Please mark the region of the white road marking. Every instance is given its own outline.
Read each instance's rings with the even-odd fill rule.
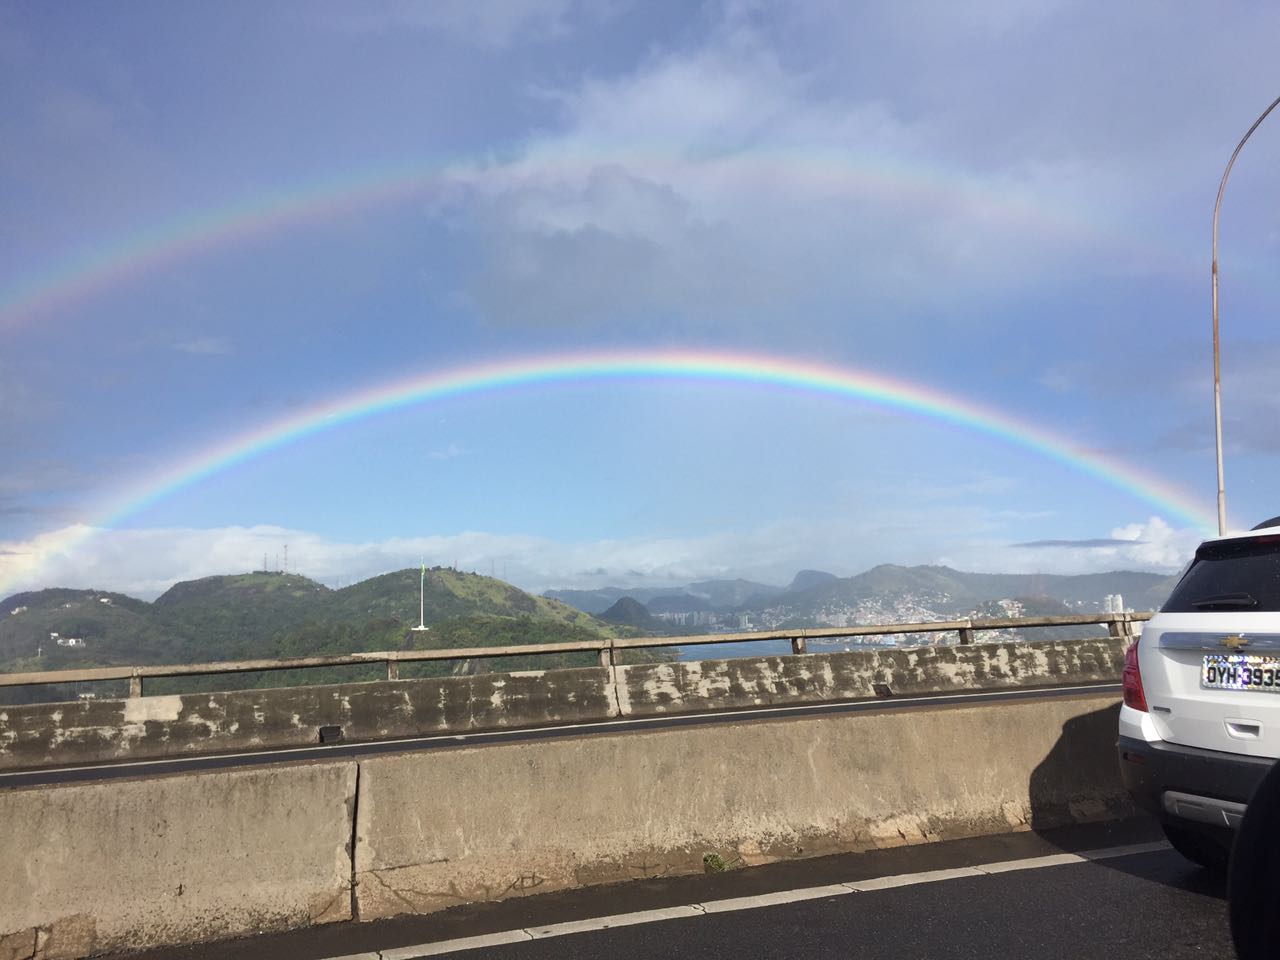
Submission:
[[[889,876],[852,882],[846,885],[856,892],[867,892],[921,884],[965,877],[984,876],[981,871],[972,867],[964,867]]]
[[[983,873],[993,874],[1051,866],[1070,863],[1086,862],[1088,858],[1082,855],[1073,853],[1063,853],[1041,857],[974,865],[975,869]]]
[[[492,934],[328,959],[333,960],[413,960],[420,957],[437,956],[479,948],[661,921],[766,907],[809,900],[904,887],[961,878],[986,876],[1018,870],[1028,870],[1171,850],[1166,841],[1116,846],[1077,853],[1063,853],[955,868],[886,876],[831,885],[795,889],[754,896],[727,899],[506,931]]]
[[[379,951],[377,955],[383,960],[414,960],[419,957],[434,956],[480,948],[529,941],[535,938],[528,932],[521,929],[472,937]]]
[[[754,896],[727,899],[699,904],[706,913],[722,913],[791,903],[827,897],[845,895],[855,892],[852,887],[844,884],[789,890]]]
[[[536,939],[559,936],[575,933],[614,928],[665,920],[703,915],[703,910],[697,905],[674,907],[560,923],[543,927],[526,928],[526,932]]]
[[[1080,856],[1088,860],[1099,860],[1170,849],[1170,844],[1165,841],[1154,841],[1154,842],[1134,844],[1081,852]]]

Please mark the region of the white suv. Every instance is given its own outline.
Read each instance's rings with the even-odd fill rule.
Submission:
[[[1205,541],[1161,610],[1146,625],[1139,640],[1127,651],[1123,676],[1124,701],[1120,711],[1118,748],[1123,781],[1137,804],[1158,816],[1172,845],[1191,860],[1214,869],[1226,866],[1232,838],[1254,789],[1280,755],[1280,517],[1247,533]]]

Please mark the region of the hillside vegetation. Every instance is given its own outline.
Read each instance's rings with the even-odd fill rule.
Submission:
[[[262,572],[210,577],[179,583],[151,603],[115,593],[57,588],[15,595],[0,603],[0,672],[55,670],[89,666],[182,663],[235,659],[274,658],[384,650],[533,645],[613,636],[626,631],[552,599],[532,596],[504,582],[489,577],[442,568],[427,571],[424,620],[430,631],[413,631],[419,620],[419,570],[396,571],[334,591],[301,575]],[[547,668],[596,662],[593,655],[518,658],[522,667]],[[406,668],[406,675],[447,672],[459,666],[455,661]],[[227,676],[182,683],[227,688]],[[274,685],[292,679],[279,673],[263,674],[261,683]],[[306,678],[313,683],[327,675],[311,671]],[[366,674],[372,669],[361,667],[341,675]],[[150,688],[163,693],[166,684],[157,681]]]

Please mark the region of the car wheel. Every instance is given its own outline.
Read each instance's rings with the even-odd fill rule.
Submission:
[[[1276,957],[1276,945],[1280,940],[1280,763],[1265,777],[1250,800],[1240,827],[1230,868],[1228,891],[1228,911],[1232,936],[1239,960],[1262,960]]]
[[[1175,850],[1189,860],[1205,868],[1215,872],[1225,872],[1229,862],[1231,849],[1229,839],[1212,830],[1180,825],[1166,824],[1162,826],[1167,839]]]

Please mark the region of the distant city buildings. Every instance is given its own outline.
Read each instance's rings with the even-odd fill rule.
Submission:
[[[664,611],[652,614],[656,618],[666,622],[688,627],[695,626],[706,626],[713,625],[715,618],[712,612],[706,611],[671,612]]]
[[[1109,613],[1127,613],[1124,603],[1122,595],[1117,593],[1106,595],[1103,601],[1103,611]]]

